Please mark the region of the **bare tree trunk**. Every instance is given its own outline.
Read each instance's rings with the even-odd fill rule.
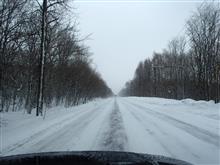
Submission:
[[[41,46],[40,59],[40,63],[39,67],[40,71],[39,79],[38,96],[37,104],[36,115],[37,117],[39,114],[39,112],[42,116],[43,106],[43,94],[44,78],[44,72],[45,56],[45,46],[46,30],[46,24],[47,8],[47,0],[43,0],[42,17],[42,24],[41,29],[42,27],[41,38]]]

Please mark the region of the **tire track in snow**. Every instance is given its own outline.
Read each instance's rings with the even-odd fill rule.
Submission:
[[[104,134],[102,140],[103,138],[101,145],[102,150],[120,151],[124,151],[127,150],[128,142],[128,141],[125,129],[123,124],[123,120],[121,115],[117,101],[116,102],[116,98],[114,101],[114,105],[112,111],[110,115],[109,122],[109,127],[106,132],[102,133]]]
[[[137,107],[144,112],[148,114],[150,114],[160,119],[165,121],[178,128],[201,140],[205,142],[207,142],[215,146],[220,146],[219,141],[220,137],[219,136],[208,131],[198,127],[182,121],[176,119],[172,117],[165,114],[160,113],[152,109],[148,108],[145,107],[128,101],[126,101],[130,104]]]
[[[60,136],[64,135],[59,133],[61,132],[65,133],[64,130],[68,131],[67,127],[65,126],[70,126],[72,122],[78,121],[81,124],[76,124],[75,127],[80,126],[78,125],[83,126],[81,125],[86,123],[81,123],[82,120],[93,116],[93,120],[97,114],[96,112],[94,115],[94,111],[97,112],[96,110],[101,108],[106,105],[106,102],[94,108],[85,110],[81,112],[79,110],[77,113],[73,113],[73,115],[69,116],[66,118],[58,122],[53,125],[42,130],[22,140],[3,149],[2,155],[6,155],[10,153],[10,154],[17,151],[15,150],[19,150],[26,146],[33,145],[34,143],[35,147],[27,147],[32,149],[30,150],[33,151],[42,151],[38,149],[40,148],[41,149],[47,148],[47,145],[49,144],[44,144],[48,142],[47,138],[55,136],[57,138],[52,138],[55,139],[59,138],[58,135],[59,134]],[[54,130],[48,133],[48,130],[50,129]],[[48,140],[52,143],[54,143],[54,141]],[[87,126],[89,123],[90,122],[87,122]],[[43,144],[43,145],[41,144],[42,142]],[[61,130],[64,129],[63,131]]]
[[[54,146],[52,145],[56,144],[55,148],[61,150],[70,150],[67,148],[74,148],[74,146],[80,138],[81,133],[83,133],[84,129],[88,127],[87,126],[95,120],[97,116],[101,114],[101,112],[99,111],[102,107],[103,106],[96,108],[81,116],[77,118],[67,125],[65,126],[63,130],[58,130],[53,134],[41,140],[34,145],[36,147],[33,147],[35,152],[40,152],[46,150],[54,150]],[[62,142],[66,141],[65,142],[65,143]]]
[[[49,139],[45,138],[38,142],[40,148],[37,149],[38,152],[43,150],[47,150],[49,151],[57,149],[58,150],[78,150],[77,148],[81,149],[85,147],[87,151],[90,145],[90,144],[94,142],[93,137],[94,136],[95,138],[96,134],[97,126],[101,127],[101,124],[96,124],[92,129],[88,129],[88,127],[93,125],[96,122],[100,122],[96,120],[101,117],[105,118],[106,114],[107,107],[111,104],[112,100],[109,101],[97,107],[92,109],[84,115],[77,118],[68,124],[63,130],[59,130],[53,134],[49,138]],[[87,136],[83,136],[86,131],[86,135],[90,130],[92,130],[92,133],[89,138],[89,141]],[[86,137],[86,141],[82,142],[84,137],[85,139]],[[35,146],[39,146],[36,143]],[[55,146],[53,145],[56,144]]]
[[[162,129],[155,121],[148,117],[144,114],[135,113],[135,112],[128,108],[127,108],[129,112],[137,120],[141,123],[141,125],[145,127],[147,132],[153,136],[164,149],[165,150],[169,153],[171,157],[177,158],[177,154],[176,156],[175,153],[176,151],[173,152],[169,149],[170,147],[168,142],[168,147],[165,143],[164,145],[164,138],[165,136],[170,139],[170,136],[168,136],[169,134]],[[193,156],[198,159],[199,159],[199,156],[192,152],[190,152],[190,148],[184,144],[177,138],[173,137],[175,138],[172,138],[172,142],[174,142],[179,145],[186,155],[187,154],[191,155]],[[124,102],[122,103],[127,107],[129,104],[126,105],[127,101],[125,104]],[[158,131],[159,131],[162,135],[158,134]],[[150,127],[151,129],[148,128]],[[155,131],[156,129],[157,131]]]
[[[149,125],[146,124],[146,123],[141,120],[143,119],[139,117],[141,116],[139,116],[130,109],[132,107],[127,105],[129,104],[127,104],[123,102],[121,102],[128,112],[137,122],[137,123],[143,127],[143,131],[147,132],[147,134],[157,141],[160,145],[171,157],[175,157],[175,155],[170,151],[168,147],[164,145],[158,136],[156,136],[156,133],[150,129],[149,130]],[[165,134],[167,133],[163,132],[161,133]],[[140,126],[139,128],[141,128]]]

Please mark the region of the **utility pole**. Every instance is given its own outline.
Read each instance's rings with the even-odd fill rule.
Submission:
[[[159,66],[154,66],[153,64],[152,68],[153,68],[154,82],[154,95],[156,98],[157,94],[157,85],[156,72],[156,68]]]
[[[41,41],[40,50],[39,73],[39,79],[38,90],[37,107],[36,112],[36,116],[39,116],[39,112],[42,116],[43,108],[43,98],[44,80],[44,73],[45,55],[45,47],[46,29],[46,25],[47,7],[47,0],[43,0],[42,15],[41,32]]]

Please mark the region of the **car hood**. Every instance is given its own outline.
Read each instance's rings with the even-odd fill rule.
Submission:
[[[128,165],[133,164],[166,165],[191,165],[191,163],[159,155],[143,154],[129,152],[107,151],[67,151],[63,152],[54,152],[36,153],[19,155],[15,155],[3,157],[0,157],[0,164],[3,165],[9,164],[11,165],[15,164],[18,165],[22,165],[26,164],[30,165],[34,165],[39,164],[37,165],[55,164],[53,165],[60,164],[64,165],[75,164],[130,164]]]

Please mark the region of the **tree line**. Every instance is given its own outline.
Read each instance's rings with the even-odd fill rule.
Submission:
[[[200,6],[197,9],[186,23],[185,28],[186,31],[184,37],[176,37],[170,41],[167,48],[160,53],[154,52],[152,59],[149,58],[142,62],[140,62],[136,69],[134,78],[126,83],[124,88],[120,91],[120,95],[127,96],[148,96],[169,98],[178,99],[191,98],[197,100],[213,100],[216,102],[220,102],[220,12],[219,3],[214,2],[210,3],[204,3]]]
[[[91,65],[91,61],[89,47],[85,46],[79,36],[79,32],[75,24],[73,24],[65,18],[69,8],[66,0],[43,0],[47,3],[43,5],[38,0],[0,0],[0,112],[6,112],[10,110],[15,111],[22,108],[26,109],[27,113],[31,113],[36,108],[39,103],[39,94],[42,94],[42,104],[48,106],[62,104],[69,106],[77,105],[81,103],[85,103],[90,100],[97,97],[106,97],[112,94],[112,92],[100,75]],[[42,77],[42,85],[39,84]],[[42,110],[38,112],[42,114]]]

